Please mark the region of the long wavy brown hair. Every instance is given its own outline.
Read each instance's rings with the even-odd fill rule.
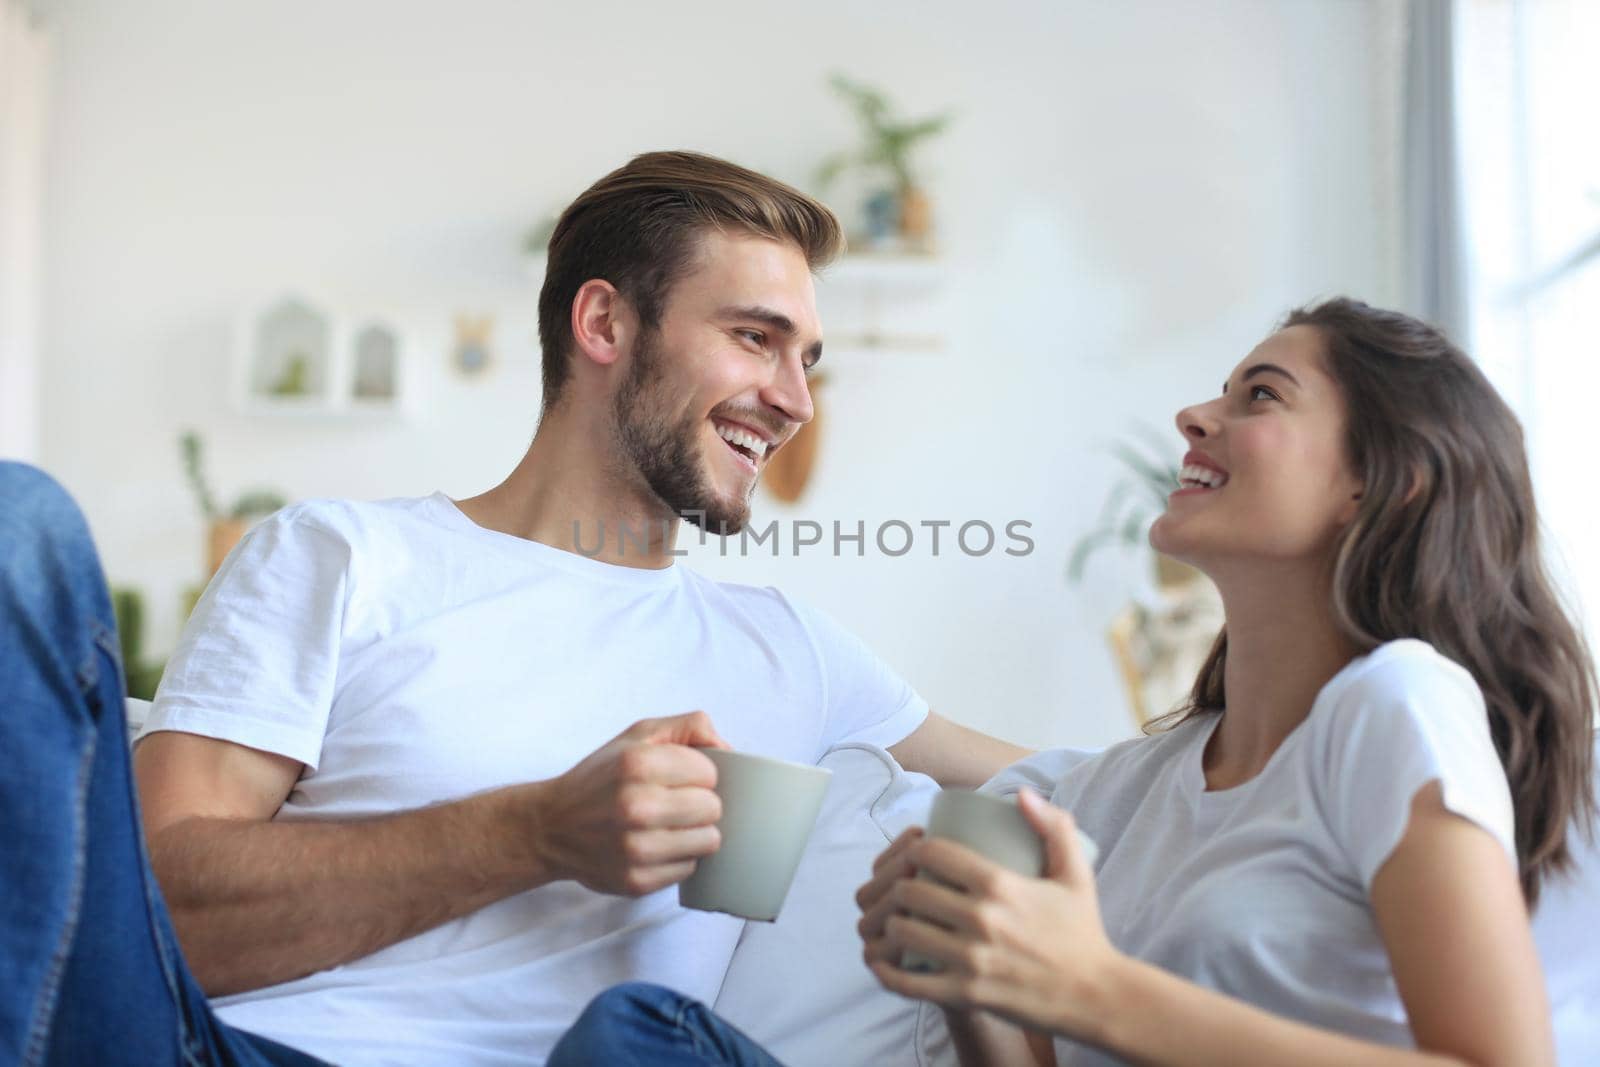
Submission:
[[[1594,667],[1583,640],[1553,588],[1541,555],[1539,526],[1521,425],[1473,361],[1436,329],[1404,314],[1341,298],[1291,312],[1279,327],[1310,326],[1322,336],[1326,368],[1341,388],[1347,411],[1346,448],[1351,465],[1365,480],[1359,513],[1337,542],[1331,603],[1342,634],[1363,652],[1398,638],[1420,638],[1471,673],[1484,695],[1494,742],[1510,785],[1522,887],[1530,910],[1536,905],[1542,880],[1572,866],[1569,831],[1575,825],[1594,833],[1593,733],[1596,692]],[[1225,709],[1226,629],[1218,637],[1185,703],[1151,727],[1167,729],[1193,715]]]

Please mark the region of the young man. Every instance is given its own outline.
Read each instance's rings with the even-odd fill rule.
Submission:
[[[544,415],[529,451],[501,486],[459,503],[441,495],[373,504],[321,500],[286,509],[256,528],[212,582],[170,663],[135,761],[151,857],[190,967],[226,1022],[340,1063],[537,1063],[595,993],[623,980],[647,979],[713,1000],[741,928],[735,920],[678,909],[672,886],[718,845],[713,765],[696,748],[722,745],[809,763],[838,741],[870,740],[945,783],[976,784],[1024,752],[937,718],[905,683],[833,622],[772,590],[711,583],[673,562],[680,517],[718,534],[741,530],[761,467],[813,414],[805,375],[823,350],[811,277],[841,246],[837,220],[817,201],[744,168],[692,153],[651,153],[605,177],[568,207],[553,236],[540,308]]]

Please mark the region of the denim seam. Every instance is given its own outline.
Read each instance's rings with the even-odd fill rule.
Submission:
[[[49,1037],[57,999],[71,953],[81,913],[87,857],[87,798],[90,786],[90,773],[97,745],[97,736],[90,731],[80,762],[73,814],[75,828],[71,883],[69,887],[67,914],[60,937],[36,1000],[33,1020],[22,1061],[25,1067],[42,1063],[48,1050]]]
[[[693,1006],[693,1002],[681,997],[676,997],[676,1009],[674,1013],[674,1030],[681,1035],[687,1034],[697,1055],[708,1062],[712,1062],[712,1057],[701,1040],[701,1035],[698,1028],[688,1025],[687,1016]]]
[[[708,1045],[705,1039],[705,1027],[688,1025],[686,1021],[687,1015],[698,1008],[705,1010],[697,1002],[682,998],[677,1011],[676,1025],[680,1033],[687,1032],[697,1056],[708,1064],[725,1062],[726,1058],[721,1048]]]
[[[135,845],[141,862],[140,879],[144,893],[149,933],[152,939],[168,994],[173,1003],[177,1030],[176,1039],[186,1061],[196,1067],[204,1067],[204,1048],[186,1015],[175,965],[157,919],[163,905],[152,876],[153,870],[142,830],[136,786],[130,778],[129,786],[130,812],[134,820]],[[96,619],[91,622],[95,644],[111,661],[117,671],[120,693],[127,690],[121,662],[121,647],[116,635]]]

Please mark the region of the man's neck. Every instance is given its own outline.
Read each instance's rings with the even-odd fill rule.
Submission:
[[[456,503],[465,515],[482,527],[608,563],[644,569],[659,569],[672,565],[679,521],[637,476],[626,476],[615,461],[609,426],[588,423],[572,410],[579,405],[566,405],[547,412],[527,453],[503,483],[482,494]]]

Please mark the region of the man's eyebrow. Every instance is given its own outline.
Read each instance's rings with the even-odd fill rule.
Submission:
[[[1286,378],[1298,388],[1301,384],[1295,376],[1284,368],[1276,364],[1262,362],[1254,365],[1241,376],[1241,382],[1245,382],[1263,373],[1276,373]],[[1228,382],[1224,382],[1222,392],[1226,395]]]
[[[786,336],[792,337],[798,332],[792,319],[777,310],[761,305],[729,305],[718,310],[716,317],[722,319],[736,319],[762,322]],[[808,348],[807,353],[815,358],[820,358],[822,351],[822,343],[820,339]]]

